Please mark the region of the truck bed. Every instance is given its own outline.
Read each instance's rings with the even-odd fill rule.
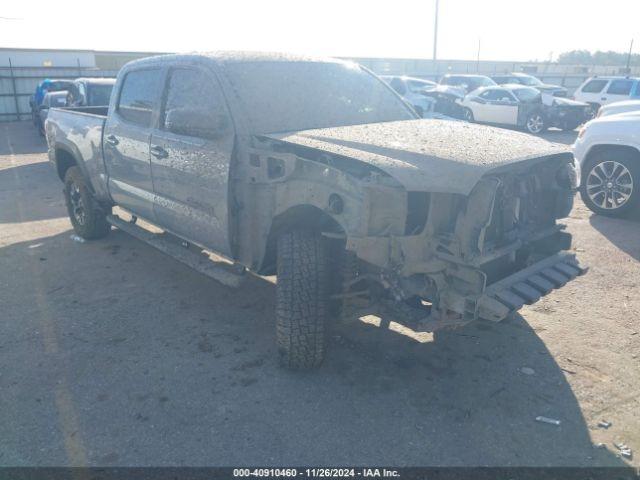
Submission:
[[[45,125],[48,146],[56,145],[56,151],[49,150],[49,158],[54,164],[60,176],[61,169],[59,163],[69,156],[77,160],[76,164],[90,182],[98,199],[105,200],[109,198],[106,185],[104,181],[106,174],[103,159],[103,131],[107,116],[108,107],[74,107],[52,108],[49,113]]]

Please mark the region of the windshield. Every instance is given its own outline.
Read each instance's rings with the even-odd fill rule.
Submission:
[[[519,83],[529,86],[536,86],[543,85],[541,81],[535,77],[531,76],[518,76]]]
[[[114,85],[107,84],[102,85],[88,85],[88,93],[87,106],[104,106],[109,105],[111,93]]]
[[[525,87],[527,88],[522,88],[514,89],[513,92],[515,94],[519,101],[526,103],[532,103],[538,101],[541,95],[539,91],[533,88]]]
[[[479,86],[485,87],[488,86],[493,86],[497,85],[496,82],[491,79],[487,77],[474,77],[473,81]]]
[[[230,63],[226,65],[226,72],[247,115],[254,133],[270,133],[339,126],[414,119],[415,116],[384,82],[356,65],[340,63],[300,62],[265,62]]]

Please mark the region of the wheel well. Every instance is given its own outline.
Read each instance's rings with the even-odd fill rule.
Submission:
[[[606,144],[601,145],[597,145],[591,148],[587,155],[585,159],[585,165],[591,161],[594,156],[607,152],[622,153],[626,153],[634,156],[636,160],[640,161],[640,151],[633,147],[624,145]]]
[[[64,181],[65,174],[70,167],[78,165],[73,155],[66,150],[59,148],[55,149],[56,168],[57,172],[60,179]]]
[[[278,237],[284,233],[294,230],[309,230],[317,233],[324,232],[328,232],[338,234],[344,234],[344,229],[331,215],[317,207],[312,205],[298,205],[287,210],[273,219],[268,236],[265,253],[259,273],[265,275],[272,275],[276,273],[277,241]]]

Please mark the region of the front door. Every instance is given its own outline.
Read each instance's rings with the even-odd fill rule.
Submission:
[[[481,96],[486,102],[483,106],[483,111],[484,121],[495,124],[512,125],[517,125],[518,109],[518,101],[513,97],[509,91],[501,89],[491,89],[484,92]]]
[[[108,175],[108,184],[110,195],[117,204],[144,218],[153,221],[153,191],[150,166],[149,147],[152,121],[160,100],[162,71],[159,67],[128,71],[124,77],[115,109],[110,111],[103,133],[105,167]]]
[[[169,69],[159,121],[151,136],[151,168],[153,177],[155,198],[155,215],[159,225],[184,238],[224,254],[230,254],[228,234],[227,202],[229,168],[234,142],[234,130],[230,114],[217,79],[213,72],[202,67],[186,66]]]

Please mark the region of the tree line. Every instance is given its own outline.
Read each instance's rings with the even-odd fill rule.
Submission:
[[[591,52],[588,50],[574,50],[561,53],[556,61],[561,64],[597,65],[618,66],[625,66],[627,61],[628,52],[602,51]],[[632,66],[640,64],[640,54],[631,54],[630,66]]]

